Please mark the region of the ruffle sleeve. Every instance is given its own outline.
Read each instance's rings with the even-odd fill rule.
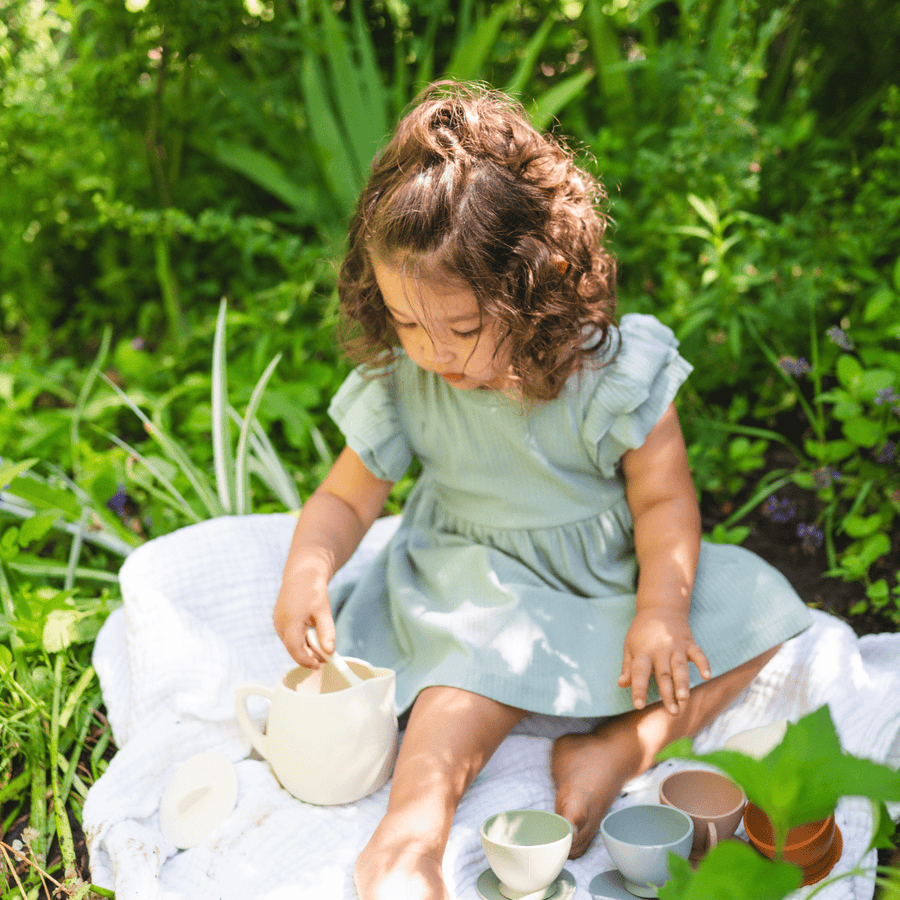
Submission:
[[[351,373],[334,396],[329,407],[329,413],[344,435],[348,446],[358,454],[366,468],[379,479],[396,482],[403,476],[410,464],[413,454],[404,431],[396,399],[396,385],[393,372],[381,377],[365,377],[359,368]]]
[[[620,339],[618,353],[613,362],[598,371],[596,388],[587,405],[582,424],[582,440],[604,477],[613,477],[618,463],[625,451],[641,446],[649,433],[657,423],[692,370],[692,366],[677,353],[678,341],[669,328],[650,315],[630,314],[623,317],[619,327]]]

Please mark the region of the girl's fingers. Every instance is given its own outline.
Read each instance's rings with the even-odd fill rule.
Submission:
[[[631,683],[631,655],[628,651],[624,651],[622,670],[617,682],[619,687],[628,687]]]
[[[687,656],[681,652],[672,653],[671,665],[674,694],[677,701],[686,701],[689,695],[690,681]]]
[[[696,666],[704,680],[709,680],[712,676],[710,665],[705,655],[700,647],[695,644],[691,644],[687,649],[687,658]]]
[[[633,706],[637,709],[643,709],[646,705],[647,694],[652,667],[649,657],[643,654],[634,658],[631,665],[631,675],[632,697]]]

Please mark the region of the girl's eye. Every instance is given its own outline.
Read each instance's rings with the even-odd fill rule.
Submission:
[[[399,330],[404,329],[408,330],[413,329],[417,327],[416,323],[404,322],[400,322],[393,320],[394,327]]]
[[[482,330],[481,326],[472,329],[467,331],[460,331],[454,330],[453,332],[457,337],[462,338],[469,338],[477,336]]]

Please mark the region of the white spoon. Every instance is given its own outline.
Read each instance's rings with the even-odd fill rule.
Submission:
[[[326,660],[332,664],[351,685],[356,685],[362,683],[363,679],[353,671],[346,661],[336,650],[331,654],[326,653],[322,648],[319,642],[315,629],[311,628],[308,632],[310,642]]]

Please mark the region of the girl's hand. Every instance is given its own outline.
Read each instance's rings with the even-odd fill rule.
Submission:
[[[654,674],[663,704],[671,714],[677,715],[689,697],[689,662],[693,662],[706,681],[712,676],[707,658],[695,641],[684,613],[664,607],[647,607],[638,611],[627,633],[624,645],[622,672],[617,682],[620,687],[631,686],[633,706],[642,710],[646,705],[650,675]]]
[[[293,659],[299,664],[308,668],[318,669],[323,659],[309,639],[309,630],[314,628],[322,649],[327,653],[333,653],[335,646],[335,627],[327,591],[327,580],[310,573],[305,577],[284,578],[273,612],[273,621],[276,631]]]

